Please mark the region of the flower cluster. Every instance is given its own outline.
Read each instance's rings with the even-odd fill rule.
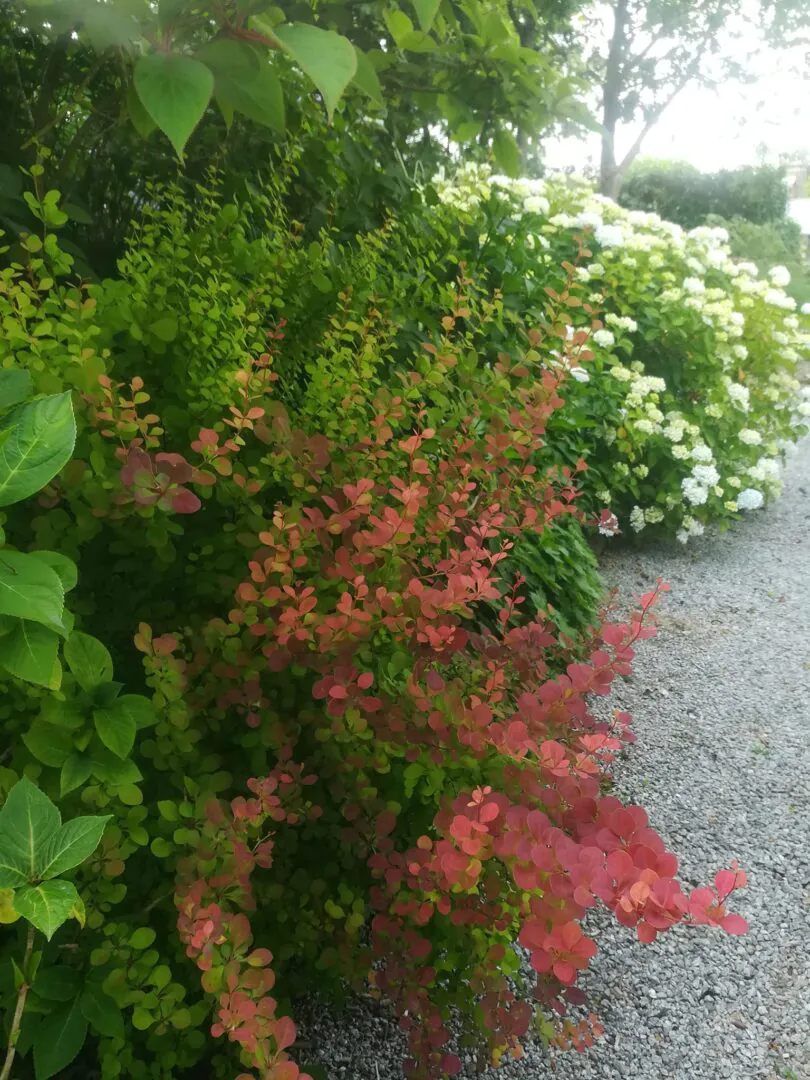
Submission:
[[[624,210],[579,178],[561,177],[530,181],[492,175],[483,167],[468,166],[455,177],[434,180],[441,202],[453,212],[486,221],[487,253],[491,260],[499,236],[508,247],[509,266],[522,268],[523,302],[530,307],[542,281],[562,259],[576,261],[575,280],[588,303],[599,309],[603,327],[589,330],[594,357],[573,395],[590,421],[600,424],[602,447],[580,447],[591,466],[594,502],[606,505],[636,532],[654,524],[685,541],[701,533],[704,525],[763,505],[781,489],[777,468],[786,444],[807,430],[810,401],[799,392],[798,363],[810,350],[807,315],[784,290],[791,282],[786,267],[775,266],[761,279],[757,265],[732,259],[726,229],[701,227],[688,232],[653,213]],[[570,333],[588,325],[574,318]],[[584,258],[575,257],[577,247],[588,250]]]

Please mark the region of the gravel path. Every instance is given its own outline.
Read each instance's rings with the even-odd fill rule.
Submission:
[[[784,497],[723,536],[709,536],[689,548],[661,547],[610,555],[602,562],[605,579],[627,599],[649,588],[659,574],[671,583],[672,592],[659,607],[660,634],[641,646],[633,678],[619,687],[611,701],[633,714],[638,741],[617,768],[617,794],[645,806],[668,845],[681,857],[681,879],[693,885],[711,880],[714,871],[736,858],[749,874],[750,887],[737,895],[735,908],[751,922],[751,933],[739,939],[711,931],[680,928],[645,946],[603,913],[589,919],[601,949],[582,985],[608,1030],[591,1051],[550,1056],[541,1048],[530,1048],[525,1059],[486,1074],[489,1080],[739,1080],[810,1080],[810,439],[790,461]],[[305,1036],[312,1047],[303,1057],[323,1061],[328,1080],[399,1080],[402,1039],[385,1015],[356,1002],[343,1017],[314,1016]]]

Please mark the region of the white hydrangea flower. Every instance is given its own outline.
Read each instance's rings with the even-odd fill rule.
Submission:
[[[550,208],[549,200],[539,194],[535,194],[524,197],[523,206],[524,210],[528,213],[535,213],[543,215],[548,215]]]
[[[774,285],[780,288],[784,288],[790,284],[791,278],[789,270],[783,265],[778,265],[771,268],[769,272],[769,276]]]
[[[745,444],[753,446],[761,445],[762,441],[762,437],[760,433],[753,429],[744,428],[739,431],[738,436],[739,440]]]
[[[683,287],[686,291],[695,295],[699,295],[705,293],[705,284],[701,279],[694,277],[687,277],[683,282]]]
[[[717,484],[720,478],[719,473],[714,465],[702,464],[698,464],[692,467],[692,476],[695,481],[703,486],[710,487]]]
[[[689,457],[689,451],[687,447],[681,444],[677,444],[672,446],[671,453],[674,459],[684,460]]]
[[[706,407],[705,411],[707,415],[713,418],[721,418],[723,414],[723,409],[718,403],[711,403]]]
[[[738,508],[742,510],[753,509],[757,509],[763,506],[764,502],[764,497],[761,492],[756,489],[751,488],[747,488],[739,492],[736,500]]]
[[[635,532],[640,532],[645,526],[645,512],[637,505],[635,505],[630,514],[630,523]]]
[[[690,455],[692,459],[698,462],[713,462],[713,454],[710,448],[704,443],[700,443],[693,447]]]
[[[708,487],[701,484],[695,477],[691,476],[683,479],[681,485],[682,492],[686,501],[692,505],[702,505],[706,503],[708,496]]]
[[[645,419],[640,419],[635,422],[635,429],[640,432],[646,434],[654,434],[656,431],[656,426],[652,421]]]
[[[579,366],[570,368],[569,373],[575,380],[581,383],[586,383],[590,381],[590,375],[585,369]]]
[[[644,480],[649,474],[649,469],[647,465],[643,464],[638,464],[640,465],[634,467],[633,471],[635,475]]]
[[[649,507],[644,512],[645,519],[647,523],[652,524],[660,523],[664,518],[664,511],[659,507]]]
[[[802,305],[801,309],[801,313],[806,315],[810,315],[810,302],[807,302]]]
[[[613,225],[603,224],[595,230],[594,238],[599,245],[606,248],[622,246],[625,241],[625,236],[624,231],[619,225]]]
[[[615,338],[612,332],[606,329],[601,329],[594,332],[591,339],[598,345],[605,348],[612,346],[615,342]]]

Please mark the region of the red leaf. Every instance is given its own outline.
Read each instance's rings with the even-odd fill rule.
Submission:
[[[721,927],[727,932],[733,935],[741,935],[746,934],[749,930],[749,925],[745,919],[737,914],[729,914],[721,921]]]

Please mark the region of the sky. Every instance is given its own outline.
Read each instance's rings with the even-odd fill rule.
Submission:
[[[645,141],[641,152],[643,156],[685,160],[706,171],[760,163],[778,163],[779,155],[804,150],[810,157],[810,63],[804,46],[780,51],[762,48],[754,33],[738,44],[743,52],[755,54],[747,66],[757,81],[746,84],[727,82],[715,90],[693,86],[687,87],[671,105]],[[596,135],[584,140],[558,140],[545,144],[546,158],[551,168],[598,162],[599,141]],[[620,153],[630,145],[638,129],[629,128],[619,134],[618,147]]]

